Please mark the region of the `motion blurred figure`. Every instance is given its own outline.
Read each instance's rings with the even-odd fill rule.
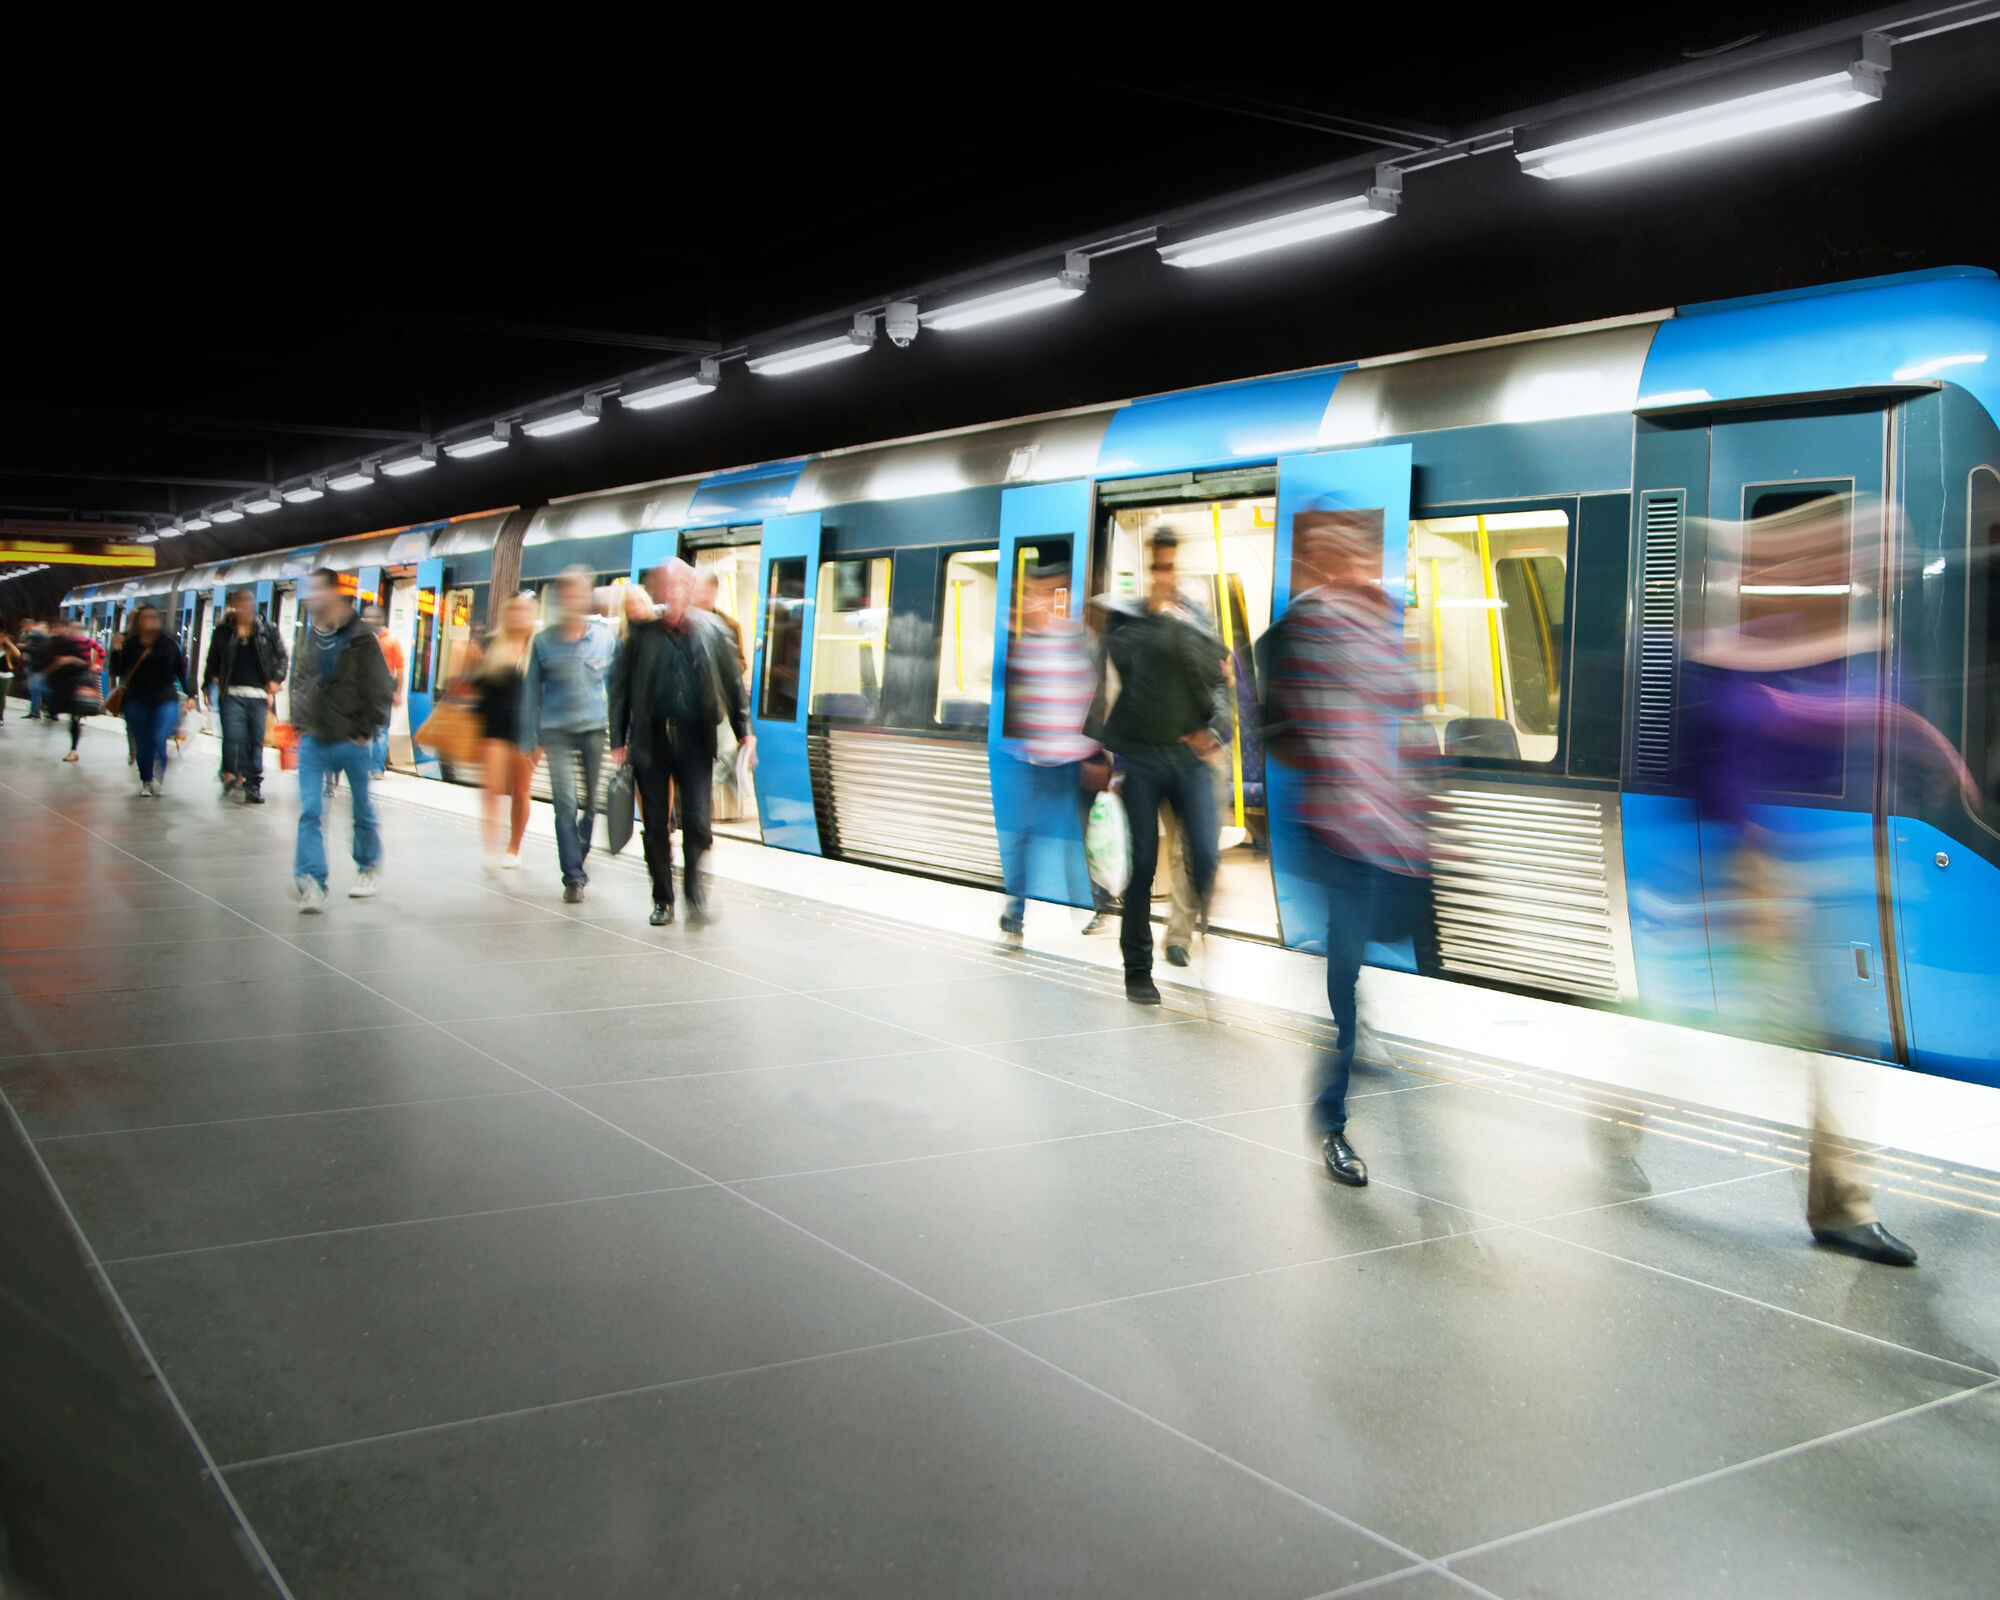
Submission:
[[[1031,859],[1037,838],[1061,853],[1072,904],[1092,904],[1090,883],[1082,848],[1082,806],[1088,797],[1081,783],[1082,763],[1099,753],[1099,743],[1082,732],[1096,689],[1096,671],[1080,623],[1057,610],[1059,597],[1073,582],[1065,560],[1042,564],[1026,574],[1022,592],[1021,630],[1008,649],[1003,750],[1012,760],[1016,807],[1023,826],[1000,836],[1007,901],[999,925],[1008,943],[1017,948],[1022,944]]]
[[[744,681],[746,698],[748,681],[746,643],[740,621],[719,608],[720,578],[714,570],[696,571],[692,601],[699,614],[715,624],[723,636],[734,659],[734,672]],[[718,751],[714,766],[712,813],[732,820],[744,814],[740,787],[744,778],[739,759],[740,752],[732,732],[718,726]]]
[[[581,903],[588,880],[585,865],[590,849],[608,713],[606,681],[616,650],[611,630],[593,620],[594,578],[590,568],[572,565],[557,581],[561,618],[534,638],[523,684],[521,748],[547,759],[564,902]]]
[[[14,680],[22,661],[22,653],[10,633],[0,628],[0,722],[4,722],[6,703],[11,694]]]
[[[691,924],[710,921],[712,912],[700,868],[711,844],[710,807],[718,724],[726,718],[739,743],[746,766],[754,766],[755,739],[750,730],[744,682],[722,628],[691,604],[694,570],[678,558],[650,571],[645,585],[658,610],[649,620],[631,620],[611,667],[607,688],[612,763],[632,762],[642,814],[645,856],[653,890],[652,926],[669,925],[675,918],[671,833],[674,798],[678,795],[683,842],[683,881]]]
[[[69,716],[69,746],[62,760],[73,764],[79,761],[78,744],[82,717],[94,715],[101,707],[95,648],[81,622],[58,623],[52,633],[44,689],[45,714],[53,720]]]
[[[403,705],[405,690],[405,662],[399,642],[388,630],[386,615],[382,606],[371,603],[363,609],[363,619],[377,638],[393,682],[392,707]],[[386,775],[388,760],[389,724],[386,720],[377,733],[371,749],[371,772],[378,777]]]
[[[475,691],[483,729],[483,773],[482,826],[488,871],[518,869],[520,848],[528,821],[533,746],[524,744],[523,691],[525,673],[536,630],[536,602],[531,595],[519,592],[506,600],[495,628],[465,674]],[[501,819],[503,801],[509,810],[504,831]]]
[[[42,719],[47,693],[47,675],[52,657],[53,642],[63,630],[60,624],[50,626],[38,620],[29,624],[21,640],[22,658],[28,681],[29,720]]]
[[[177,726],[183,700],[191,708],[198,705],[189,667],[177,638],[165,628],[162,612],[148,603],[134,609],[131,626],[111,661],[111,674],[123,689],[121,709],[138,767],[140,796],[158,797],[163,791],[168,740]]]
[[[288,653],[273,624],[258,615],[254,590],[244,587],[231,594],[229,619],[213,634],[203,675],[204,685],[220,711],[223,744],[221,778],[225,798],[237,794],[248,804],[264,804],[261,790],[267,718],[288,670]]]
[[[376,731],[388,718],[393,686],[378,642],[341,591],[337,573],[323,567],[310,574],[307,592],[308,623],[292,666],[289,710],[298,735],[300,813],[293,872],[302,914],[322,912],[327,892],[328,869],[323,826],[328,776],[345,773],[351,795],[353,818],[353,858],[359,874],[348,896],[368,899],[379,892],[381,845],[370,793],[369,749]]]
[[[1355,1188],[1368,1182],[1367,1168],[1346,1136],[1348,1089],[1358,1035],[1357,985],[1365,947],[1371,938],[1401,936],[1420,914],[1428,864],[1422,795],[1400,768],[1398,720],[1419,710],[1418,685],[1403,655],[1400,615],[1380,583],[1382,553],[1380,528],[1343,510],[1314,508],[1295,517],[1293,539],[1297,592],[1273,630],[1266,748],[1298,773],[1298,819],[1328,901],[1327,988],[1338,1038],[1320,1060],[1311,1113],[1331,1178]]]
[[[1122,757],[1125,768],[1121,793],[1131,835],[1130,879],[1124,890],[1121,944],[1128,1001],[1157,1006],[1161,998],[1152,978],[1153,944],[1150,914],[1152,885],[1157,865],[1160,807],[1171,806],[1182,829],[1188,853],[1190,887],[1203,914],[1213,887],[1218,861],[1218,829],[1213,778],[1208,764],[1221,750],[1211,727],[1225,652],[1222,643],[1180,602],[1176,575],[1177,541],[1167,529],[1159,531],[1151,544],[1147,591],[1142,609],[1111,601],[1105,616],[1106,653],[1119,675],[1120,693],[1106,720],[1103,743]]]

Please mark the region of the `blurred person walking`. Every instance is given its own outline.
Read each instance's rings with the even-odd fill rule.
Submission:
[[[647,574],[646,586],[658,609],[650,620],[630,621],[611,668],[607,684],[612,763],[631,761],[643,815],[644,849],[653,892],[651,926],[669,925],[675,917],[671,832],[674,799],[678,795],[683,844],[683,882],[691,924],[705,924],[713,914],[700,866],[711,845],[710,806],[718,724],[726,718],[741,747],[746,768],[754,768],[755,750],[743,680],[721,627],[692,605],[693,568],[676,558]]]
[[[1176,572],[1177,542],[1168,530],[1159,531],[1151,543],[1147,591],[1142,609],[1117,601],[1106,603],[1105,649],[1122,687],[1105,723],[1103,744],[1123,758],[1122,796],[1131,832],[1131,873],[1124,890],[1120,941],[1127,998],[1137,1004],[1158,1005],[1161,998],[1152,978],[1151,892],[1158,861],[1160,807],[1170,806],[1182,827],[1188,852],[1190,887],[1204,916],[1217,870],[1219,837],[1214,782],[1208,764],[1222,749],[1212,729],[1218,692],[1224,683],[1224,644],[1180,602]]]
[[[1082,782],[1082,763],[1100,754],[1100,743],[1082,732],[1096,693],[1097,675],[1081,623],[1057,610],[1059,598],[1073,582],[1067,561],[1041,564],[1024,575],[1020,632],[1008,647],[1002,749],[1010,759],[1014,809],[1023,826],[1003,833],[1000,839],[1006,900],[999,927],[1010,946],[1021,947],[1032,857],[1037,839],[1061,852],[1071,903],[1095,907],[1083,850],[1083,809],[1088,797]]]
[[[720,578],[714,570],[697,570],[693,580],[692,602],[697,612],[719,628],[734,659],[734,671],[744,680],[746,697],[748,690],[747,649],[742,627],[735,617],[719,608]],[[731,731],[718,726],[717,754],[713,767],[711,821],[716,815],[732,821],[743,815],[740,787],[745,778],[738,759],[739,751]]]
[[[536,634],[537,608],[533,596],[517,592],[502,605],[498,624],[472,659],[463,679],[474,689],[483,731],[483,792],[481,815],[486,871],[519,869],[519,849],[527,826],[533,762],[523,742],[523,684],[530,651]],[[505,825],[502,821],[503,802],[508,813]]]
[[[52,647],[61,630],[61,624],[52,626],[36,619],[29,624],[21,640],[22,658],[27,677],[30,720],[42,720],[47,699],[47,676],[53,656]],[[54,720],[54,714],[49,712],[46,720]]]
[[[0,723],[4,723],[7,703],[11,695],[15,678],[20,670],[23,657],[22,652],[9,632],[0,628]]]
[[[177,727],[183,703],[191,709],[199,706],[189,666],[176,635],[166,630],[162,613],[154,606],[142,603],[135,608],[130,627],[109,665],[118,685],[107,705],[122,715],[138,768],[141,797],[162,795],[167,763],[167,742]]]
[[[379,893],[381,845],[370,793],[369,751],[375,732],[387,720],[393,685],[378,643],[341,590],[338,573],[321,567],[308,579],[308,624],[292,665],[289,706],[298,737],[300,811],[293,874],[302,913],[321,912],[327,895],[328,871],[323,822],[329,776],[346,773],[353,811],[353,858],[359,874],[348,896],[363,899]]]
[[[1270,655],[1268,751],[1299,773],[1297,818],[1327,898],[1327,989],[1337,1040],[1318,1063],[1311,1114],[1326,1169],[1335,1182],[1358,1187],[1368,1183],[1367,1169],[1347,1137],[1347,1095],[1358,1035],[1357,985],[1366,943],[1409,933],[1422,912],[1428,871],[1423,797],[1403,766],[1398,746],[1399,721],[1421,709],[1418,686],[1402,652],[1402,617],[1381,586],[1381,533],[1369,523],[1343,510],[1314,508],[1294,518],[1294,566],[1305,586],[1274,625]]]
[[[78,743],[82,718],[96,714],[102,707],[95,648],[80,622],[60,623],[52,633],[44,686],[45,716],[54,721],[67,714],[69,721],[69,745],[63,760],[72,764],[79,761]]]
[[[535,635],[526,666],[522,700],[520,743],[523,749],[547,759],[564,902],[583,901],[608,714],[606,682],[617,649],[611,630],[594,619],[594,575],[588,567],[571,566],[556,581],[561,610],[559,622]]]
[[[388,630],[386,615],[381,605],[372,603],[363,608],[363,620],[377,638],[393,682],[392,708],[403,705],[405,694],[405,663],[400,644]],[[378,778],[387,774],[389,739],[389,722],[385,721],[376,734],[371,750],[371,773]]]
[[[258,614],[254,590],[241,587],[230,596],[228,620],[213,634],[203,674],[204,685],[220,714],[223,744],[221,774],[223,798],[239,797],[247,804],[263,804],[262,785],[266,724],[289,667],[288,654],[275,626]]]

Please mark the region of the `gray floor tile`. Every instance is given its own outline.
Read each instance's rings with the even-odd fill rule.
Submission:
[[[1119,997],[1023,974],[989,976],[922,983],[883,989],[851,989],[828,996],[844,1006],[949,1043],[972,1045],[1042,1036],[1135,1027],[1159,1022],[1159,1011],[1135,1006]]]
[[[387,1025],[411,1020],[406,1010],[367,993],[345,977],[313,969],[283,984],[238,980],[182,985],[165,994],[138,990],[42,997],[26,1002],[0,1018],[0,1057],[48,1051],[95,1050],[148,1042],[156,1045]]]
[[[651,1189],[684,1182],[687,1170],[552,1097],[531,1090],[524,1094],[58,1140],[40,1149],[97,1252],[107,1259],[503,1207]]]
[[[744,1191],[980,1321],[1005,1318],[1409,1241],[1474,1225],[1453,1208],[1383,1191],[1358,1206],[1310,1164],[1184,1123],[934,1161],[749,1183]]]
[[[438,892],[430,882],[400,877],[393,862],[386,867],[384,885],[379,898],[358,901],[346,898],[347,882],[335,873],[332,896],[318,921],[300,915],[290,872],[211,891],[217,898],[266,930],[289,936],[296,932],[323,933],[345,930],[398,930],[481,924],[503,915],[509,922],[558,918],[554,907],[542,912],[521,903],[504,901],[476,889]]]
[[[1406,1576],[1362,1591],[1367,1595],[1385,1600],[1474,1600],[1476,1593],[1469,1585],[1435,1569],[1419,1569]]]
[[[11,951],[6,954],[7,985],[18,998],[37,1000],[105,991],[179,989],[205,984],[220,977],[284,987],[321,971],[313,961],[239,919],[233,919],[236,928],[250,936],[212,940],[167,940],[142,944],[107,944],[94,950],[56,949]]]
[[[231,1042],[215,1042],[14,1059],[0,1066],[0,1086],[33,1137],[38,1139],[132,1128],[247,1118],[518,1091],[525,1087],[518,1075],[423,1023],[394,1027]]]
[[[1007,975],[1003,957],[980,960],[906,941],[861,934],[832,932],[810,944],[778,949],[733,946],[713,956],[718,963],[786,987],[805,992]]]
[[[1369,1541],[974,1334],[393,1441],[230,1474],[232,1486],[301,1595],[323,1600],[410,1594],[478,1595],[488,1600],[575,1594],[618,1600],[658,1596],[953,1597],[957,1600],[1089,1595],[1103,1600],[1188,1595],[1294,1600],[1401,1564]]]
[[[50,907],[36,914],[0,916],[0,952],[4,952],[11,974],[15,952],[61,949],[105,950],[127,945],[261,937],[264,931],[226,908],[200,899],[191,892],[169,884],[159,904],[125,906],[115,909],[84,909],[71,904]]]
[[[916,1157],[1129,1127],[1155,1119],[1143,1110],[1042,1079],[966,1051],[942,1050],[910,1055],[702,1076],[665,1078],[569,1091],[573,1098],[711,1176],[723,1181]]]
[[[1147,1027],[1093,1034],[1085,1038],[1049,1038],[990,1044],[992,1053],[1094,1089],[1131,1099],[1178,1116],[1201,1118],[1301,1103],[1317,1053],[1312,1046],[1219,1023],[1174,1020]],[[1358,1069],[1354,1081],[1355,1093],[1409,1083],[1408,1075],[1376,1075]]]
[[[361,981],[385,996],[435,1020],[479,1019],[768,995],[777,992],[768,985],[664,950],[441,969],[368,973]]]
[[[948,1330],[955,1319],[724,1191],[707,1186],[113,1266],[113,1280],[219,1461],[232,1461]]]
[[[662,929],[651,928],[646,921],[652,899],[643,879],[609,886],[594,876],[583,905],[572,908],[583,921],[637,937],[666,948],[693,954],[732,952],[739,966],[744,951],[775,950],[823,943],[841,932],[835,924],[808,914],[791,914],[722,894],[718,919],[705,927],[693,928],[683,919]]]
[[[2000,1372],[2000,1211],[2000,1194],[1976,1212],[1977,1198],[1960,1194],[1958,1204],[1929,1203],[1909,1193],[1878,1196],[1892,1228],[1920,1250],[1917,1271],[1889,1270],[1814,1247],[1804,1221],[1804,1175],[1783,1171],[1740,1183],[1653,1198],[1538,1224],[1539,1230],[1990,1372]]]
[[[382,972],[408,972],[551,959],[631,955],[636,947],[605,931],[558,916],[515,919],[512,907],[502,904],[488,920],[419,928],[370,929],[347,927],[318,929],[301,926],[287,934],[302,949],[342,971],[365,975]]]
[[[185,913],[201,916],[210,903],[196,891],[162,877],[155,880],[122,884],[113,895],[86,898],[68,881],[52,881],[38,885],[0,884],[0,925],[12,938],[16,925],[35,918],[89,917],[102,920],[103,930],[92,928],[92,942],[121,927],[137,935],[148,935],[152,930],[135,916],[139,913],[168,912]]]
[[[934,1041],[835,1008],[810,997],[770,993],[749,997],[500,1020],[466,1020],[451,1025],[456,1034],[552,1087],[855,1058],[934,1047]],[[732,975],[722,975],[725,986],[739,981]]]
[[[1820,1600],[1876,1600],[1891,1595],[1937,1600],[1987,1600],[1995,1591],[1995,1549],[2000,1537],[2000,1401],[1990,1392],[1759,1467],[1551,1532],[1461,1563],[1466,1576],[1503,1594],[1581,1600],[1614,1594],[1634,1600],[1757,1600],[1798,1594]]]
[[[1008,1336],[1279,1480],[1432,1558],[1803,1441],[1964,1388],[1965,1373],[1735,1299],[1512,1229],[1011,1324]],[[1343,1196],[1365,1207],[1379,1202],[1373,1190]]]

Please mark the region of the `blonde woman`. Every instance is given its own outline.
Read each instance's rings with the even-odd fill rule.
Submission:
[[[500,613],[500,622],[465,677],[476,694],[484,735],[484,791],[481,820],[489,869],[517,870],[528,816],[532,758],[522,745],[522,686],[537,619],[537,603],[532,595],[519,593],[507,599]],[[503,799],[511,812],[504,833],[501,820]]]

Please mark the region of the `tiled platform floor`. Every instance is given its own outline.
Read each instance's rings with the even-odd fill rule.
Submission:
[[[482,877],[476,837],[461,820],[389,801],[384,896],[352,903],[338,857],[328,914],[301,919],[289,894],[291,794],[258,811],[224,807],[192,772],[160,801],[134,799],[114,742],[62,767],[54,740],[11,719],[0,731],[0,1087],[288,1590],[296,1596],[1266,1596],[1989,1595],[2000,1534],[2000,1181],[1934,1158],[1874,1157],[1925,1265],[1900,1274],[1813,1252],[1803,1235],[1794,1131],[1399,1043],[1359,1080],[1354,1132],[1377,1177],[1359,1194],[1328,1185],[1308,1156],[1298,1104],[1311,1027],[1274,1013],[1133,1010],[1096,970],[765,890],[731,889],[720,926],[651,931],[635,863],[603,862],[584,907],[562,907],[545,846],[518,876]],[[1640,1171],[1607,1151],[1608,1116],[1645,1122]]]

